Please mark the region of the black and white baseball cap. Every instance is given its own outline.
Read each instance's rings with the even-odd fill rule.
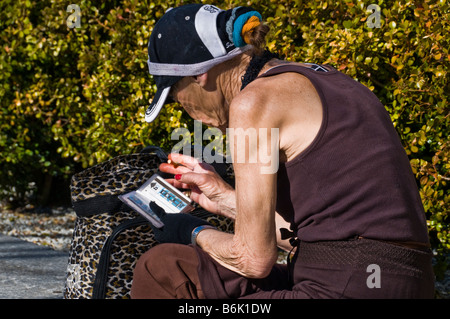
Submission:
[[[153,75],[157,90],[152,102],[146,111],[145,120],[151,123],[157,116],[165,103],[169,102],[168,96],[172,86],[185,76],[195,76],[206,72],[214,66],[226,61],[252,48],[243,41],[240,34],[244,23],[252,16],[256,16],[261,19],[260,14],[249,7],[240,7],[224,11],[212,5],[190,4],[168,10],[160,20],[155,25],[151,35],[148,47],[148,63],[149,73]]]

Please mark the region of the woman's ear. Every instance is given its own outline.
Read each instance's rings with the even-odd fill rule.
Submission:
[[[204,73],[196,76],[193,76],[195,82],[201,86],[201,87],[205,87],[207,83],[208,77],[208,73]]]

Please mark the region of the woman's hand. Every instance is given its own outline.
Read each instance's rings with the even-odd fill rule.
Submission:
[[[191,189],[191,199],[210,212],[215,213],[233,219],[235,218],[235,193],[233,188],[228,184],[217,174],[212,166],[208,164],[198,162],[195,158],[181,154],[171,153],[168,158],[174,163],[164,163],[160,165],[160,171],[175,175],[175,179],[168,181],[177,188]]]

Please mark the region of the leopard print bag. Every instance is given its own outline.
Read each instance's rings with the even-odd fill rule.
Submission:
[[[157,244],[148,221],[130,209],[118,199],[118,195],[137,189],[155,173],[157,174],[160,163],[168,161],[164,151],[158,147],[150,146],[139,154],[122,155],[105,162],[89,168],[73,176],[70,187],[73,207],[77,215],[69,257],[64,295],[65,299],[108,299],[129,298],[134,267],[138,258],[149,249]],[[223,217],[212,214],[198,207],[191,213],[205,219],[220,229],[226,232],[233,232],[233,222]],[[232,167],[225,164],[215,164],[216,171],[231,184],[233,180]]]

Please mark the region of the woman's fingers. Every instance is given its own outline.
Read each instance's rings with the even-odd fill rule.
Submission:
[[[169,160],[168,163],[162,163],[160,166],[160,170],[163,172],[176,175],[177,174],[182,174],[193,171],[201,173],[216,172],[212,165],[206,163],[200,162],[196,159],[190,156],[182,155],[184,154],[171,153],[168,157]]]
[[[192,172],[199,163],[195,158],[175,153],[171,153],[168,157],[169,160],[168,163],[162,163],[159,168],[162,172],[175,175],[178,174],[183,174],[188,172]]]
[[[177,166],[177,167],[171,164],[165,163],[161,163],[163,164],[160,164],[159,168],[162,172],[175,175],[178,174],[183,174],[188,172],[192,172],[192,170],[186,167],[182,166]]]
[[[199,163],[199,161],[193,157],[181,154],[175,153],[170,153],[168,157],[172,162],[173,163],[169,165],[174,165],[174,167],[179,166],[183,166],[189,168],[190,170],[194,170],[195,168]]]
[[[195,185],[199,187],[200,188],[202,188],[202,186],[206,186],[210,181],[207,176],[208,175],[191,172],[193,173],[187,173],[178,175],[175,177],[177,181],[177,182],[191,185]]]
[[[193,185],[189,185],[185,183],[180,182],[174,179],[166,179],[167,182],[173,186],[179,189],[190,189],[194,187]]]

